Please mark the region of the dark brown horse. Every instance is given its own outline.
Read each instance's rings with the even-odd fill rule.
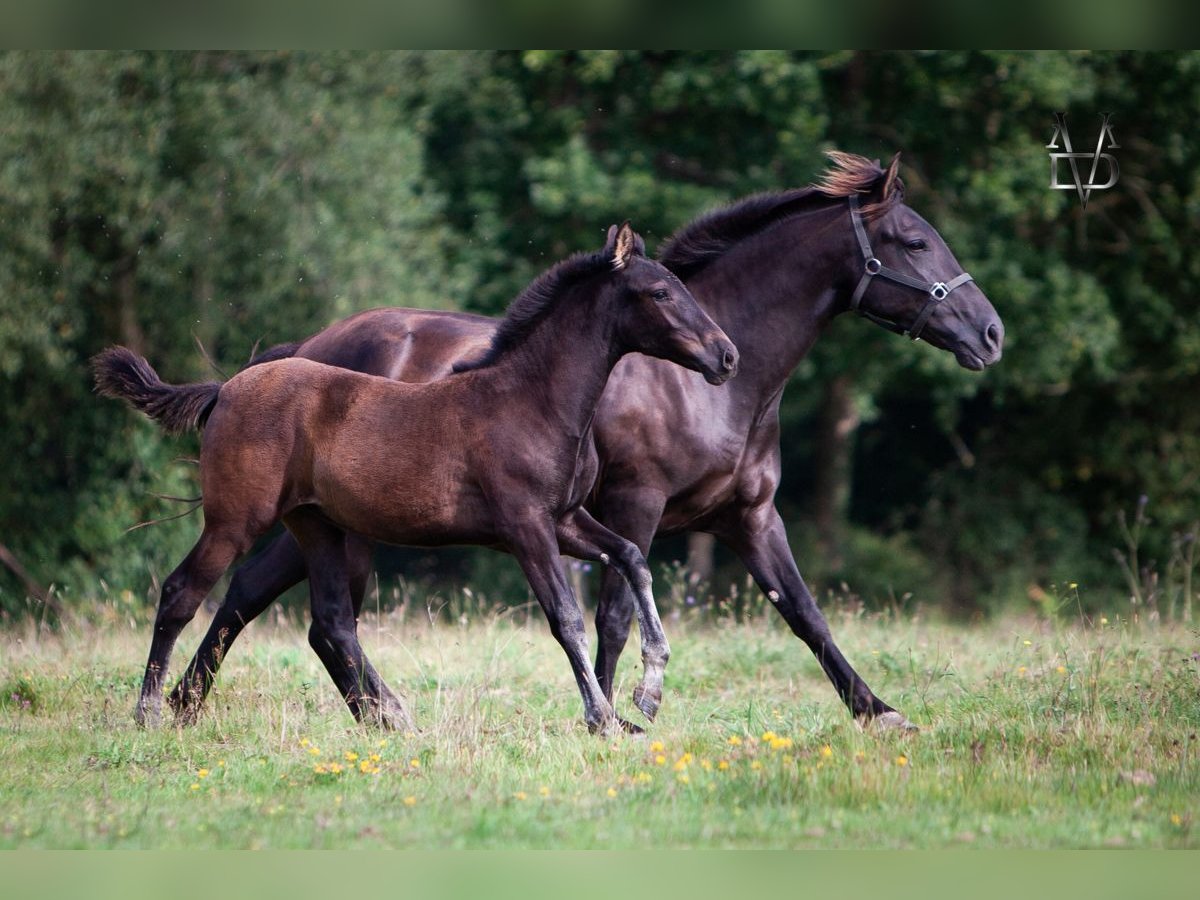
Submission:
[[[173,387],[163,384],[145,361],[123,347],[107,350],[94,361],[99,392],[125,399],[172,430],[204,426],[200,471],[205,525],[198,543],[164,584],[136,718],[143,723],[158,720],[163,680],[176,638],[223,572],[280,518],[302,550],[310,580],[313,619],[309,639],[357,719],[404,729],[412,726],[407,710],[370,665],[357,639],[352,559],[361,556],[365,539],[410,545],[477,544],[503,549],[517,557],[575,674],[589,728],[606,730],[617,720],[588,659],[584,624],[558,552],[614,565],[628,580],[636,602],[643,644],[644,677],[634,700],[657,709],[668,650],[651,592],[649,570],[638,548],[597,523],[582,507],[583,492],[595,475],[576,471],[590,462],[588,430],[610,372],[624,354],[639,351],[688,366],[714,386],[737,371],[737,350],[672,273],[643,255],[644,246],[628,225],[612,229],[603,251],[575,256],[544,273],[513,303],[480,359],[458,366],[462,373],[430,384],[404,384],[296,358],[250,367],[226,383]]]
[[[818,186],[752,197],[687,224],[665,245],[660,259],[683,279],[704,307],[746,353],[738,379],[718,392],[677,367],[634,355],[616,367],[593,423],[600,470],[587,505],[599,520],[646,551],[655,534],[710,531],[737,552],[797,636],[808,644],[853,715],[889,726],[908,726],[906,720],[875,695],[842,655],[795,563],[773,498],[780,476],[778,405],[788,378],[828,323],[851,307],[895,331],[911,330],[922,319],[921,338],[954,354],[961,366],[978,371],[1000,359],[1004,331],[995,310],[975,284],[964,283],[938,301],[930,289],[957,276],[961,267],[936,231],[904,203],[896,159],[887,169],[860,157],[831,153],[834,164]],[[344,319],[303,342],[274,348],[264,358],[293,355],[406,381],[428,381],[445,376],[457,360],[474,356],[491,339],[497,320],[478,316],[400,309],[378,309]],[[283,591],[306,577],[303,560],[294,541],[285,534],[237,571],[225,600],[171,701],[193,716],[226,650],[242,629]],[[616,664],[629,632],[635,601],[621,579],[605,572],[597,615],[598,647],[596,670],[601,688],[611,701]],[[893,272],[905,273],[921,287],[876,275],[865,279],[867,249]],[[356,560],[352,595],[360,599],[371,563],[366,553]],[[865,219],[866,250],[853,222]],[[862,205],[854,214],[849,198]]]

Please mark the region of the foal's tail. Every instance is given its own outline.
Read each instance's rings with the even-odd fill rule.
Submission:
[[[217,399],[221,386],[217,381],[177,386],[164,383],[146,360],[125,347],[113,346],[96,355],[91,361],[97,392],[104,396],[122,399],[158,423],[169,433],[179,433],[202,427]]]

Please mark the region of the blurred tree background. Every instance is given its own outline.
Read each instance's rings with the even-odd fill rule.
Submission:
[[[1200,256],[1194,253],[1200,198],[1200,144],[1190,136],[1200,101],[1200,55],[1185,53],[711,53],[533,51],[482,53],[0,53],[0,451],[8,467],[0,495],[0,609],[10,619],[40,608],[26,597],[52,586],[51,605],[78,606],[104,594],[144,608],[198,533],[195,516],[123,533],[128,526],[180,511],[155,495],[194,496],[196,437],[169,439],[123,407],[91,396],[87,357],[115,341],[145,353],[169,381],[211,377],[210,363],[230,374],[260,346],[298,339],[355,310],[387,304],[497,312],[540,269],[575,250],[598,246],[608,223],[630,217],[653,246],[702,211],[751,192],[803,185],[817,176],[831,147],[883,158],[902,150],[909,202],[937,227],[1004,317],[1008,336],[1003,362],[982,376],[958,369],[950,356],[841,316],[798,370],[783,402],[785,471],[780,501],[802,569],[816,586],[875,605],[913,602],[965,615],[1006,608],[1140,605],[1181,608],[1200,505]],[[1082,209],[1074,192],[1048,190],[1047,142],[1056,111],[1066,111],[1077,151],[1093,148],[1102,113],[1112,113],[1122,179]],[[482,552],[385,555],[382,568],[449,582],[482,578],[503,594],[502,564]],[[710,593],[744,576],[719,554]],[[661,548],[660,563],[686,553],[679,541]]]

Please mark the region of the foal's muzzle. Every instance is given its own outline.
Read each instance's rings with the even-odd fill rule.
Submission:
[[[726,338],[722,338],[712,342],[713,350],[714,364],[705,367],[703,373],[707,382],[713,385],[720,385],[737,374],[740,356],[737,349],[733,343]]]

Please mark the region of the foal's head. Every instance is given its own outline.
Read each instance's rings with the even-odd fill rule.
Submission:
[[[858,294],[857,311],[885,326],[952,352],[961,366],[978,371],[1000,360],[1005,330],[998,314],[980,288],[963,273],[963,269],[938,232],[904,202],[904,188],[899,176],[899,153],[885,170],[877,162],[849,154],[831,153],[834,165],[816,189],[831,197],[850,197],[862,227],[849,289]],[[862,285],[863,272],[873,275]]]
[[[627,223],[610,227],[603,252],[611,261],[613,272],[611,288],[615,293],[618,312],[618,335],[626,349],[666,359],[702,374],[710,384],[719,385],[736,374],[739,355],[733,343],[699,306],[690,292],[679,279],[660,263],[647,257],[643,240]]]

